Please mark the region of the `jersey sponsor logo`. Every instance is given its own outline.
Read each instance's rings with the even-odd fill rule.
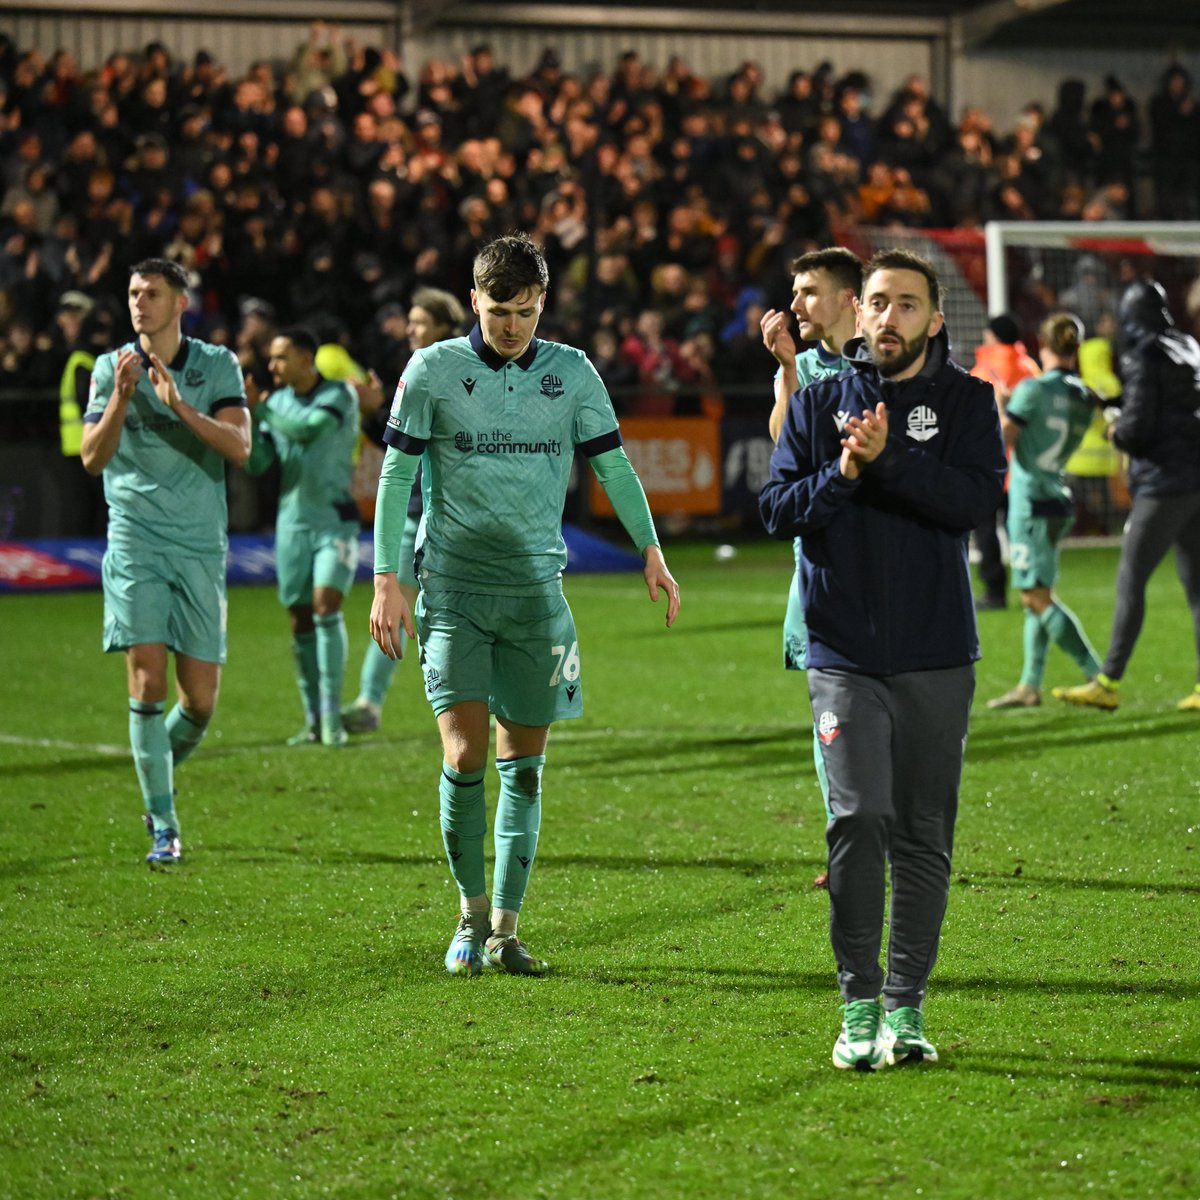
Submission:
[[[461,382],[468,396],[472,395],[474,389],[476,385],[477,381],[471,377],[467,379],[462,379]]]
[[[840,733],[839,721],[837,715],[830,710],[826,710],[820,714],[817,727],[818,736],[823,744],[830,745]]]
[[[401,427],[400,414],[402,398],[406,382],[402,379],[397,384],[386,425],[389,430],[400,431]]]
[[[556,439],[537,441],[518,440],[510,431],[494,429],[473,433],[463,430],[454,433],[454,447],[461,452],[488,455],[546,455],[559,456],[562,452],[562,442]]]
[[[906,434],[912,439],[923,443],[935,437],[939,432],[937,421],[937,414],[927,406],[919,405],[910,412],[907,419]]]
[[[204,379],[203,372],[196,368],[189,368],[185,371],[184,378],[185,384],[189,387],[196,387],[203,383]]]
[[[557,398],[562,396],[564,392],[562,380],[554,374],[548,374],[543,376],[540,382],[541,390],[542,395],[552,398]]]
[[[851,415],[849,411],[839,410],[835,415],[833,419],[836,427],[839,433],[843,432],[846,425]]]

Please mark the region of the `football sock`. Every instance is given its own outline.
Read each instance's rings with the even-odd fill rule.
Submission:
[[[340,716],[341,698],[348,653],[348,641],[343,614],[339,611],[333,614],[319,615],[314,618],[317,660],[319,669],[319,712],[324,716]]]
[[[305,711],[307,727],[313,730],[319,726],[320,704],[320,677],[317,652],[317,636],[315,631],[293,635],[293,654],[297,675],[297,681]]]
[[[516,933],[519,915],[515,910],[493,907],[491,911],[490,922],[492,934],[502,936]]]
[[[440,782],[440,818],[443,841],[452,875],[463,898],[477,898],[485,892],[484,871],[484,842],[487,826],[483,771],[468,773],[457,772],[444,762]]]
[[[1040,619],[1048,635],[1058,645],[1072,658],[1088,679],[1097,675],[1102,665],[1090,644],[1076,615],[1056,599],[1041,615]]]
[[[184,709],[181,704],[177,702],[165,718],[165,726],[169,738],[173,760],[173,765],[177,767],[186,760],[200,743],[206,732],[209,721],[201,719]]]
[[[367,647],[362,666],[359,688],[359,698],[367,700],[381,707],[390,687],[400,661],[389,658],[372,639]],[[407,635],[402,626],[399,637],[401,651],[407,643]]]
[[[152,818],[155,830],[168,827],[180,830],[174,809],[172,756],[170,742],[163,713],[164,704],[156,702],[143,702],[129,698],[129,733],[135,768],[141,786],[145,808]]]
[[[508,910],[519,913],[536,852],[541,816],[541,779],[545,756],[540,755],[496,761],[501,783],[494,832],[495,864],[493,887],[493,910]]]
[[[1024,651],[1023,666],[1020,683],[1039,690],[1043,682],[1050,636],[1041,618],[1030,609],[1024,609],[1023,644]]]
[[[1102,686],[1113,691],[1117,690],[1119,686],[1120,680],[1109,676],[1100,672],[1096,672],[1095,677]]]

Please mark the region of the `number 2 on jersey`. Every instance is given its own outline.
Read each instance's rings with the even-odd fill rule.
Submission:
[[[550,651],[556,658],[555,666],[550,678],[548,686],[556,687],[562,678],[569,682],[573,682],[579,678],[580,672],[580,662],[577,642],[573,642],[569,649],[562,645],[553,646]]]

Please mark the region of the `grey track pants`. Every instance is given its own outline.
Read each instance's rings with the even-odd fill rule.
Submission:
[[[953,836],[968,721],[976,680],[973,665],[880,677],[809,668],[808,679],[813,712],[828,781],[830,930],[841,994],[846,1001],[884,997],[884,1008],[920,1007],[937,954],[941,927],[948,899]],[[880,967],[888,861],[892,888],[886,977]]]
[[[1145,618],[1145,593],[1148,580],[1169,549],[1174,545],[1177,570],[1186,592],[1194,626],[1197,657],[1197,680],[1200,681],[1200,491],[1178,495],[1158,497],[1136,496],[1126,524],[1119,561],[1112,631],[1103,673],[1113,679],[1122,678]]]

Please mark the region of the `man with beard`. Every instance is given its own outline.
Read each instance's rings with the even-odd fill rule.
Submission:
[[[979,647],[967,554],[968,532],[999,504],[1006,463],[992,389],[950,361],[937,275],[929,261],[905,250],[878,253],[865,268],[859,318],[862,335],[843,347],[852,369],[832,379],[817,380],[791,398],[759,506],[772,536],[801,539],[801,588],[808,625],[808,684],[828,784],[830,925],[843,1007],[843,1028],[832,1052],[835,1067],[869,1071],[900,1062],[937,1061],[937,1051],[924,1035],[923,999],[936,954],[948,895],[954,820]],[[886,974],[879,965],[889,860],[892,892]]]

